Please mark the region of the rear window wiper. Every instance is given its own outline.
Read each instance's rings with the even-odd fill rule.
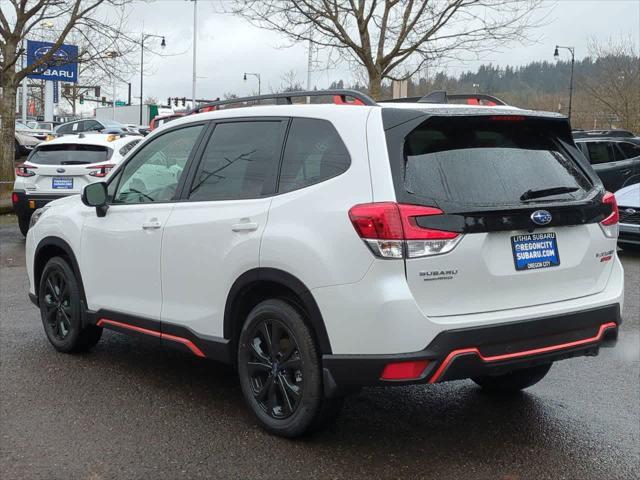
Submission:
[[[560,187],[553,187],[544,189],[534,190],[528,190],[520,196],[520,200],[523,201],[551,196],[566,193],[571,193],[580,189],[577,187],[567,187],[564,186]]]

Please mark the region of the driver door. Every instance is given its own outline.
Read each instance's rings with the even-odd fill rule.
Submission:
[[[111,178],[108,189],[110,200],[108,211],[104,217],[98,217],[93,209],[89,210],[83,226],[81,252],[81,268],[88,306],[93,311],[104,310],[119,314],[126,314],[159,321],[162,301],[160,278],[160,258],[162,237],[165,224],[173,207],[178,187],[183,178],[188,161],[194,154],[205,128],[205,124],[190,125],[170,130],[152,139],[139,149]]]

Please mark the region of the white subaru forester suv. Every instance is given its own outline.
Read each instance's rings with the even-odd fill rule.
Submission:
[[[39,307],[47,339],[61,352],[79,352],[96,345],[104,328],[145,337],[161,345],[236,366],[247,405],[266,430],[289,438],[321,426],[339,411],[344,394],[361,386],[423,384],[470,378],[485,389],[509,391],[525,388],[541,380],[555,361],[576,356],[592,356],[616,341],[623,298],[623,270],[616,253],[618,208],[572,140],[569,122],[561,116],[499,105],[487,106],[471,95],[470,105],[451,104],[444,93],[404,102],[379,104],[357,91],[327,91],[263,96],[286,104],[224,109],[225,101],[213,105],[218,111],[186,116],[155,131],[104,182],[87,185],[81,195],[58,200],[36,212],[26,241],[31,300]],[[295,97],[335,96],[335,104],[292,104]]]

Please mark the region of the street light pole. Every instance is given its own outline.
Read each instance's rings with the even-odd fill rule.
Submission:
[[[249,73],[245,72],[244,75],[243,79],[246,81],[248,75],[257,77],[258,81],[258,96],[260,95],[261,89],[261,78],[259,73]]]
[[[192,108],[196,108],[196,58],[197,36],[197,0],[193,0],[194,6],[193,32],[193,62],[192,85]]]
[[[554,56],[557,60],[559,57],[559,49],[564,49],[568,50],[571,54],[571,64],[570,87],[569,92],[570,94],[569,98],[568,117],[571,121],[572,105],[573,81],[574,75],[575,53],[575,47],[565,46],[561,46],[555,45]]]
[[[116,96],[116,77],[114,73],[111,73],[112,81],[112,89],[113,87],[112,96],[112,120],[116,121],[115,120],[116,114],[116,106],[115,102]],[[107,56],[112,59],[118,58],[119,54],[117,51],[109,51],[111,52],[107,52]]]
[[[143,106],[144,102],[143,89],[143,80],[144,72],[143,74],[144,62],[144,43],[147,38],[162,38],[161,47],[163,48],[166,46],[165,37],[160,35],[146,34],[142,33],[141,40],[141,62],[140,85],[140,106],[139,117],[140,125],[143,125]]]

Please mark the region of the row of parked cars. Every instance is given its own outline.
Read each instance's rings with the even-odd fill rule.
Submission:
[[[164,119],[176,117],[167,115],[152,120],[150,126],[144,126],[132,124],[124,124],[117,121],[106,119],[84,119],[63,123],[28,120],[24,123],[16,120],[15,127],[15,155],[17,159],[28,155],[38,143],[49,138],[65,135],[76,135],[81,133],[126,134],[146,136],[152,130],[163,123]]]
[[[28,155],[38,143],[52,137],[85,133],[120,134],[129,134],[145,136],[155,129],[173,120],[182,117],[185,113],[171,113],[157,116],[153,118],[148,126],[122,123],[114,120],[104,119],[81,119],[64,123],[29,120],[25,122],[15,121],[15,157],[20,158]],[[197,109],[191,113],[198,113]]]

